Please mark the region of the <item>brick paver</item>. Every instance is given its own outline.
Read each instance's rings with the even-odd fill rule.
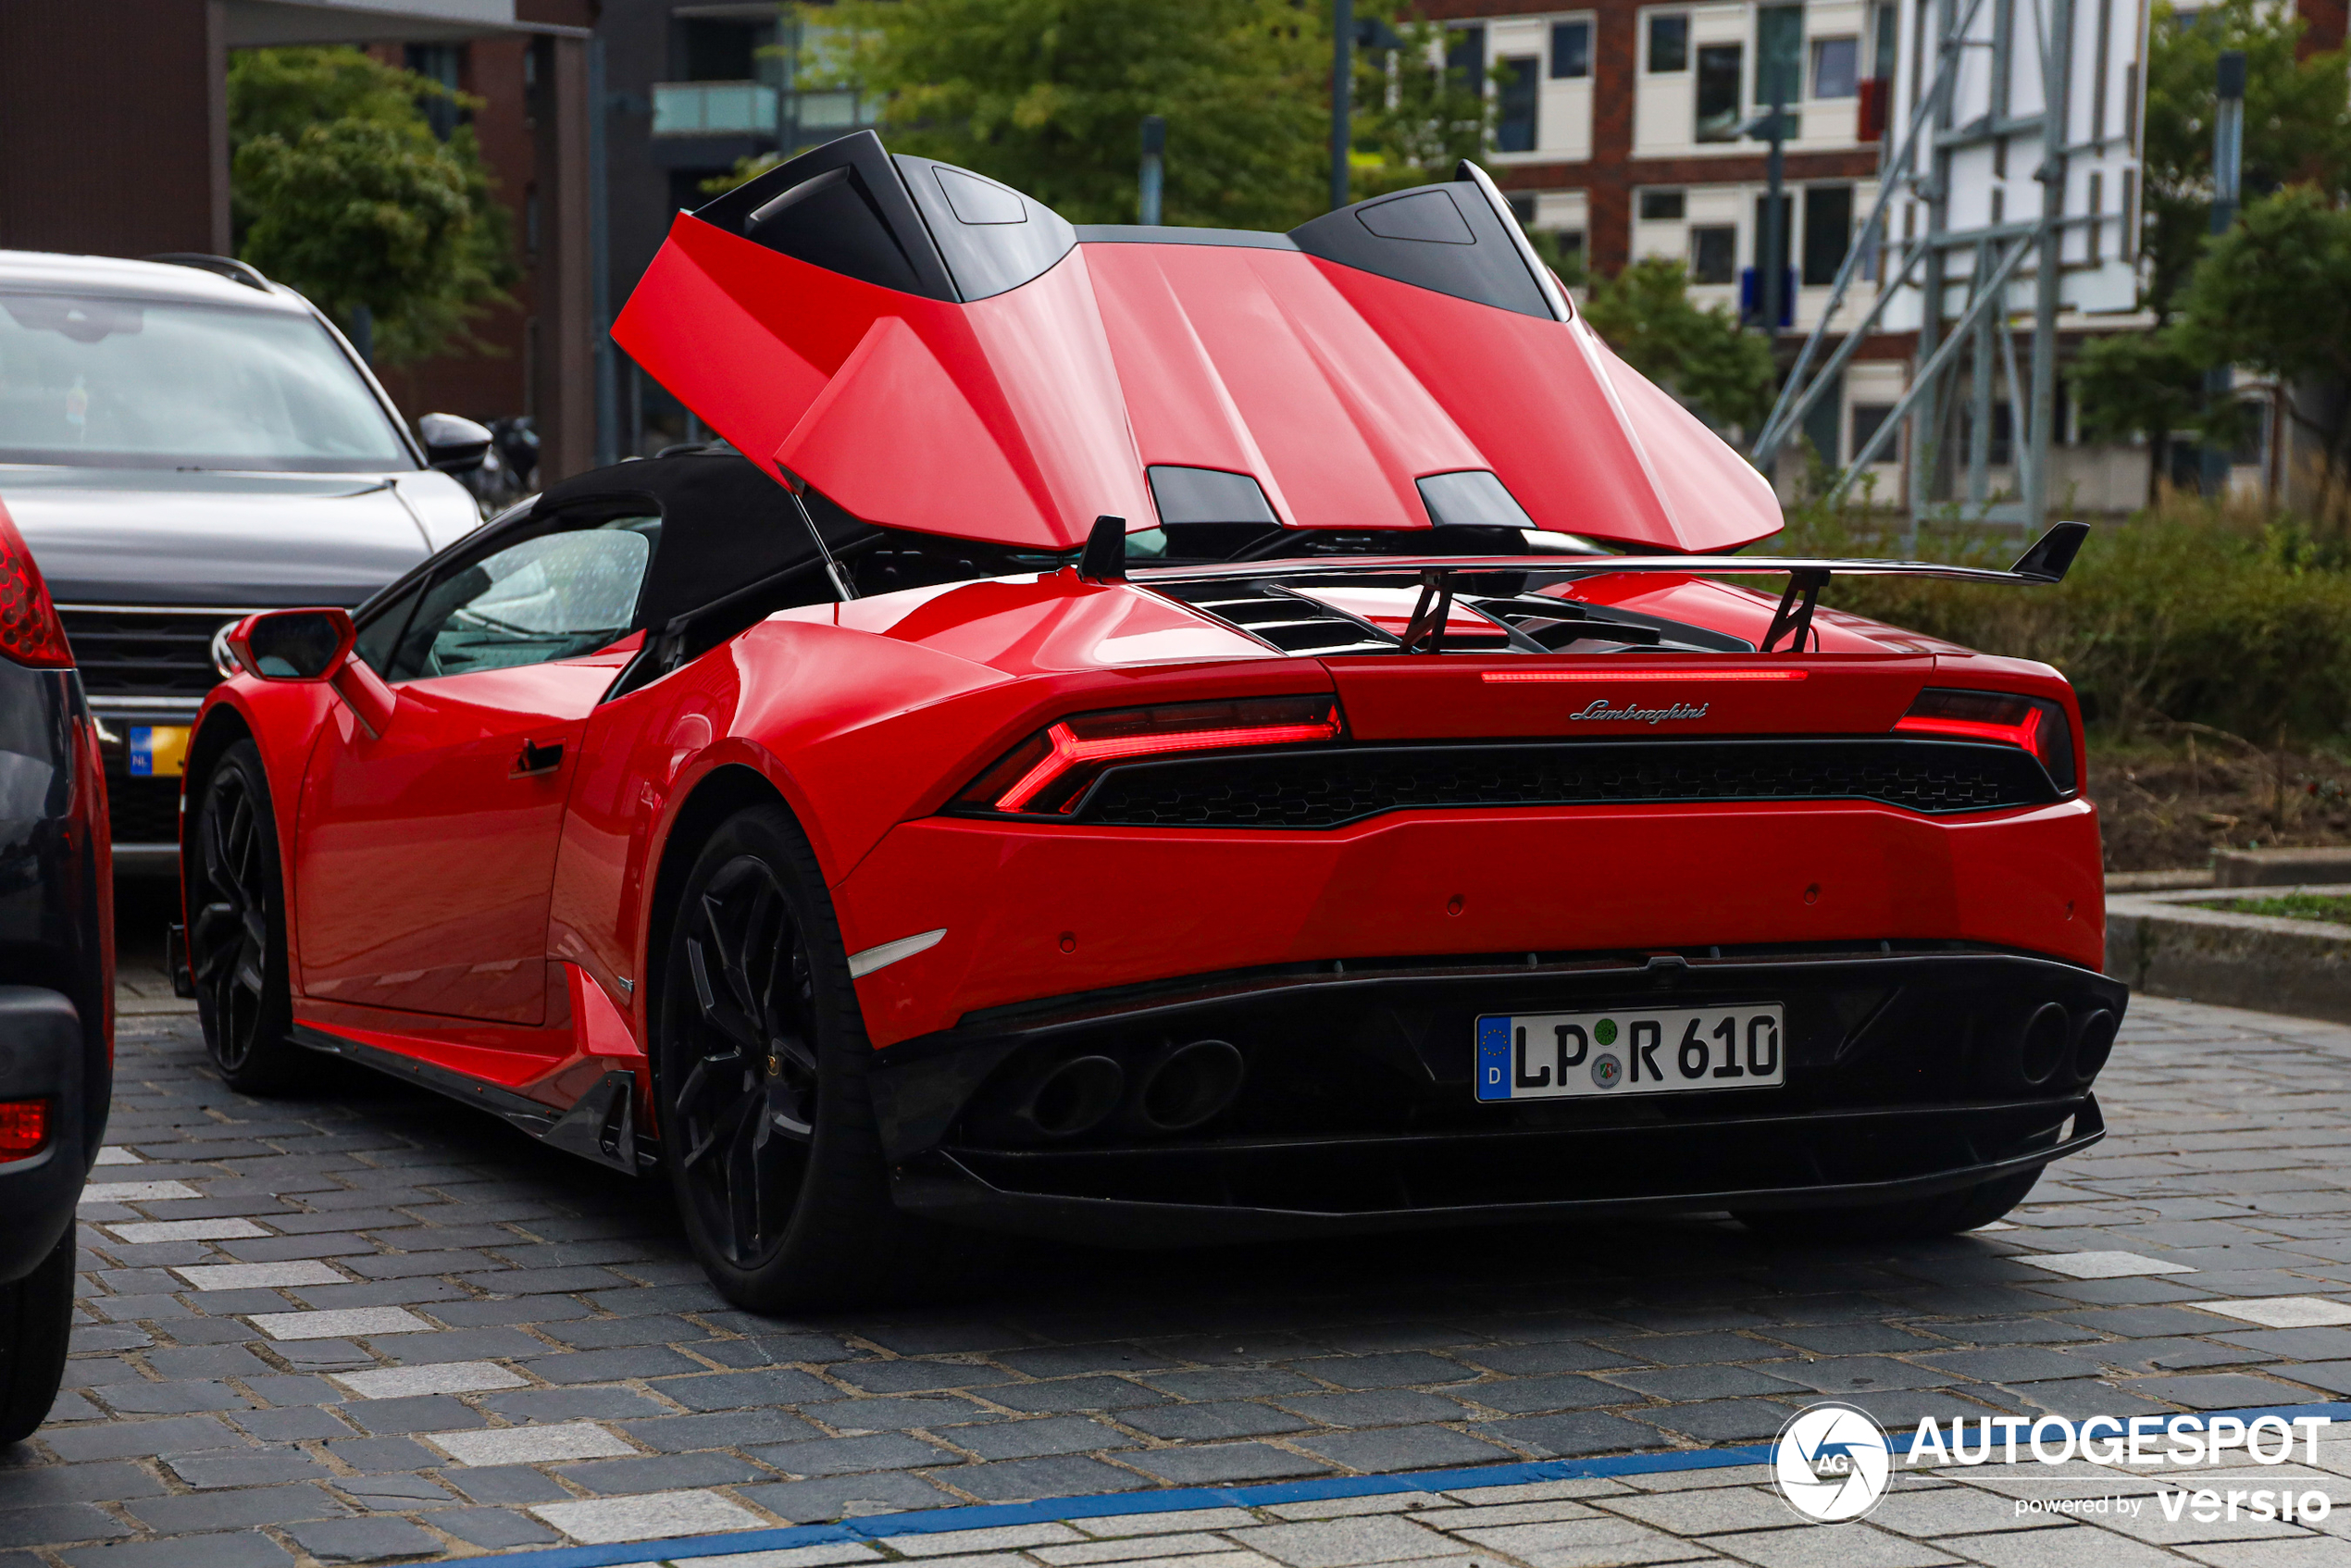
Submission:
[[[632,1184],[402,1085],[352,1072],[302,1101],[236,1097],[206,1074],[192,1018],[158,1012],[123,1019],[111,1155],[82,1212],[82,1326],[52,1424],[0,1462],[0,1568],[161,1568],[409,1560],[813,1522],[930,1508],[1714,1446],[1767,1437],[1795,1407],[1830,1393],[1905,1428],[1923,1415],[2141,1413],[2332,1400],[2351,1388],[2351,1029],[2142,998],[2100,1089],[2114,1136],[2046,1178],[2011,1226],[1944,1241],[1878,1248],[1772,1246],[1709,1219],[1174,1254],[1111,1255],[1001,1243],[955,1301],[781,1323],[728,1309],[685,1256],[658,1184]],[[1714,1470],[1120,1518],[794,1549],[774,1565],[918,1559],[960,1564],[1483,1562],[1536,1565],[1623,1562],[2107,1564],[2203,1562],[2220,1568],[2351,1562],[2351,1510],[2314,1527],[2018,1511],[2017,1496],[2076,1486],[2143,1497],[2158,1479],[1989,1469],[1906,1475],[1868,1524],[1826,1529],[1798,1524],[1752,1470]],[[2330,1444],[2311,1484],[2351,1474]]]

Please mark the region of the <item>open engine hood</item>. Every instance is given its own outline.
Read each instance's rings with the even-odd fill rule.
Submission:
[[[888,154],[871,131],[806,153],[678,220],[616,324],[615,338],[638,364],[753,460],[878,524],[1023,547],[1075,549],[1100,514],[1123,516],[1131,530],[1176,522],[1276,523],[1295,529],[1418,530],[1454,521],[1512,524],[1669,552],[1719,553],[1777,532],[1783,516],[1766,480],[1702,424],[1609,351],[1542,270],[1492,185],[1480,173],[1357,204],[1283,235],[1229,230],[1073,227],[1016,192],[954,167]]]

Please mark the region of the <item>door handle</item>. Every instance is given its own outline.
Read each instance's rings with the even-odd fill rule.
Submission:
[[[553,772],[561,765],[565,747],[560,741],[544,744],[525,740],[511,777],[525,777]]]

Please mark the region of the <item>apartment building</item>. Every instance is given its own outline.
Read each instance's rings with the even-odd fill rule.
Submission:
[[[793,62],[808,51],[822,58],[821,18],[766,0],[603,0],[597,33],[603,44],[609,110],[607,128],[609,291],[615,305],[625,300],[654,256],[675,216],[712,199],[705,186],[748,159],[788,156],[872,124],[871,106],[855,92],[796,81]],[[702,433],[690,412],[619,355],[616,392],[616,451],[646,455]]]
[[[1785,115],[1781,331],[1797,335],[1815,326],[1875,194],[1884,118],[1898,43],[1896,0],[1721,0],[1701,4],[1608,0],[1574,9],[1511,0],[1427,0],[1425,13],[1447,25],[1449,63],[1488,77],[1498,122],[1489,166],[1530,227],[1555,231],[1603,275],[1645,256],[1672,256],[1688,267],[1694,299],[1724,305],[1760,325],[1767,210],[1766,144],[1756,135],[1776,102]],[[1849,366],[1835,399],[1824,399],[1806,429],[1827,460],[1839,464],[1858,450],[1901,393],[1911,341],[1906,334],[1872,341]],[[1863,257],[1863,278],[1874,278],[1874,257]],[[1883,479],[1890,488],[1898,465],[1886,463]]]

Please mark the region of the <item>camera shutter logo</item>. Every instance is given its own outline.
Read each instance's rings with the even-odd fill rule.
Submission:
[[[1889,1446],[1885,1431],[1870,1414],[1851,1405],[1826,1401],[1804,1408],[1784,1426],[1772,1450],[1775,1478],[1780,1493],[1793,1509],[1810,1522],[1825,1524],[1847,1522],[1866,1516],[1886,1491],[1891,1467]]]

